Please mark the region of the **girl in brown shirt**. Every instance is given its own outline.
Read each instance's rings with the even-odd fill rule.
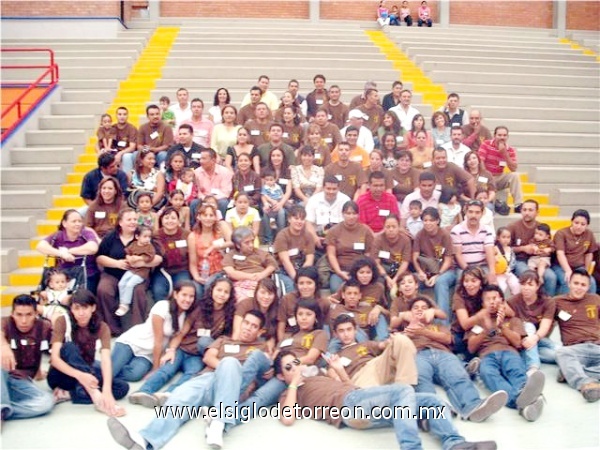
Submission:
[[[119,182],[113,177],[105,177],[99,184],[97,197],[90,205],[86,214],[85,221],[85,225],[95,230],[99,237],[102,238],[110,231],[114,229],[117,223],[118,214],[123,205],[123,194]]]

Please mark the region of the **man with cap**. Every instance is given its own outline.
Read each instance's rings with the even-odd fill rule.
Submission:
[[[341,135],[345,136],[349,127],[355,127],[358,131],[358,136],[357,145],[366,150],[369,154],[374,148],[374,141],[372,132],[363,124],[368,116],[359,109],[354,109],[349,112],[348,119],[349,125],[340,130]]]

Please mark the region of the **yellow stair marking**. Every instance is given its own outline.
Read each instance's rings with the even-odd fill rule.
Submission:
[[[568,45],[574,50],[581,52],[583,55],[595,57],[596,61],[600,61],[600,56],[595,52],[590,49],[587,48],[580,45],[574,41],[571,40],[566,38],[561,38],[563,39],[559,39],[559,42],[563,44]]]
[[[129,120],[134,126],[139,127],[139,116],[145,114],[145,108],[151,99],[151,91],[155,88],[156,80],[162,77],[162,69],[179,32],[179,27],[158,27],[150,39],[136,62],[132,67],[127,79],[119,83],[119,88],[107,112],[114,116],[116,108],[120,106],[126,106],[129,110]],[[54,196],[53,201],[47,212],[47,220],[41,221],[37,224],[38,235],[30,240],[30,248],[34,251],[41,236],[45,236],[56,231],[58,222],[66,209],[82,207],[84,203],[79,194],[84,174],[97,167],[97,157],[95,149],[97,139],[95,135],[89,137],[84,152],[78,158],[73,171],[67,175],[66,183],[61,186],[61,195]],[[19,270],[9,275],[10,286],[34,286],[39,283],[44,257],[40,255],[24,254],[19,256]],[[4,293],[1,297],[0,305],[9,307],[15,294]]]

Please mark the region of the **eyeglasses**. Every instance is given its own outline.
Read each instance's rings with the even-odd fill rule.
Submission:
[[[296,359],[292,360],[292,362],[285,365],[284,367],[285,371],[290,372],[293,367],[294,366],[298,366],[302,363],[301,362],[297,357]]]

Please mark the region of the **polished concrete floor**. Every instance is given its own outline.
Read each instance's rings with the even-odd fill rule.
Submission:
[[[591,404],[586,402],[580,394],[565,384],[559,384],[555,381],[557,366],[544,365],[542,369],[547,378],[544,394],[547,401],[542,417],[535,423],[526,422],[516,411],[505,408],[485,422],[479,424],[461,421],[455,422],[461,433],[469,440],[497,440],[498,448],[507,450],[534,449],[600,448],[600,402]],[[298,421],[293,427],[285,427],[272,418],[254,420],[250,423],[233,429],[225,436],[224,449],[232,450],[265,449],[377,449],[393,449],[398,447],[392,428],[360,431],[345,428],[339,430],[325,424],[309,420]],[[0,448],[5,449],[116,449],[121,448],[113,441],[106,425],[106,416],[95,411],[93,407],[64,403],[57,406],[52,413],[44,417],[3,423]],[[165,449],[206,449],[203,420],[195,420],[185,425]],[[121,404],[127,408],[128,414],[122,419],[125,424],[135,429],[141,428],[153,418],[153,410],[130,404],[124,399]],[[421,433],[424,449],[441,449],[440,443],[427,434]],[[135,391],[139,383],[133,383],[131,392]],[[480,390],[485,394],[485,388],[479,385]]]

